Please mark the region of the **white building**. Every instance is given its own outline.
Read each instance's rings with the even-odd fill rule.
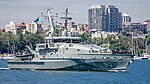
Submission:
[[[92,31],[92,39],[95,38],[103,38],[104,39],[110,36],[114,38],[111,39],[118,39],[118,32],[111,32],[99,31]]]
[[[41,24],[38,24],[35,22],[33,20],[31,24],[26,24],[26,31],[33,33],[37,33],[41,31],[42,29],[42,28]]]
[[[147,26],[147,31],[150,31],[150,20],[146,20],[145,22],[144,20],[144,24],[148,25]]]
[[[17,26],[15,22],[16,21],[10,21],[8,25],[7,23],[5,26],[5,32],[8,32],[9,31],[13,33],[14,34],[18,33],[17,32]]]
[[[122,17],[122,21],[124,23],[122,24],[127,23],[131,22],[131,18],[128,13],[124,13]]]

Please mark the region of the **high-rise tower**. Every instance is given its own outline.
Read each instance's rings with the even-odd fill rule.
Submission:
[[[121,12],[119,12],[118,8],[114,7],[116,6],[110,5],[93,5],[93,6],[89,8],[88,13],[88,25],[90,30],[94,30],[92,29],[99,31],[104,31],[113,32],[117,32],[121,30],[122,28],[122,19]]]

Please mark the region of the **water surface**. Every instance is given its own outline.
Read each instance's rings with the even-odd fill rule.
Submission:
[[[0,84],[150,84],[150,60],[148,61],[145,60],[139,61],[140,60],[136,61],[132,64],[131,64],[126,72],[94,72],[82,71],[84,72],[76,71],[39,71],[21,70],[0,70]]]

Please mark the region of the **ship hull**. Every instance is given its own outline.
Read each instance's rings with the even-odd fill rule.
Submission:
[[[4,59],[0,59],[0,70],[3,69],[8,69],[8,66],[5,60]]]
[[[83,71],[81,70],[88,71],[101,71],[118,70],[126,70],[131,60],[126,58],[127,59],[93,59],[95,58],[91,59],[84,59],[62,58],[44,58],[37,61],[38,60],[34,61],[35,60],[31,61],[17,61],[19,62],[13,61],[9,61],[7,62],[8,64],[9,69],[25,69],[42,70],[76,70]]]

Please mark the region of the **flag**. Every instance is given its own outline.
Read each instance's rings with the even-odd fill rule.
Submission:
[[[46,22],[47,20],[47,18],[45,18],[44,17],[43,22]]]
[[[38,22],[39,21],[39,17],[35,19],[34,22]]]

